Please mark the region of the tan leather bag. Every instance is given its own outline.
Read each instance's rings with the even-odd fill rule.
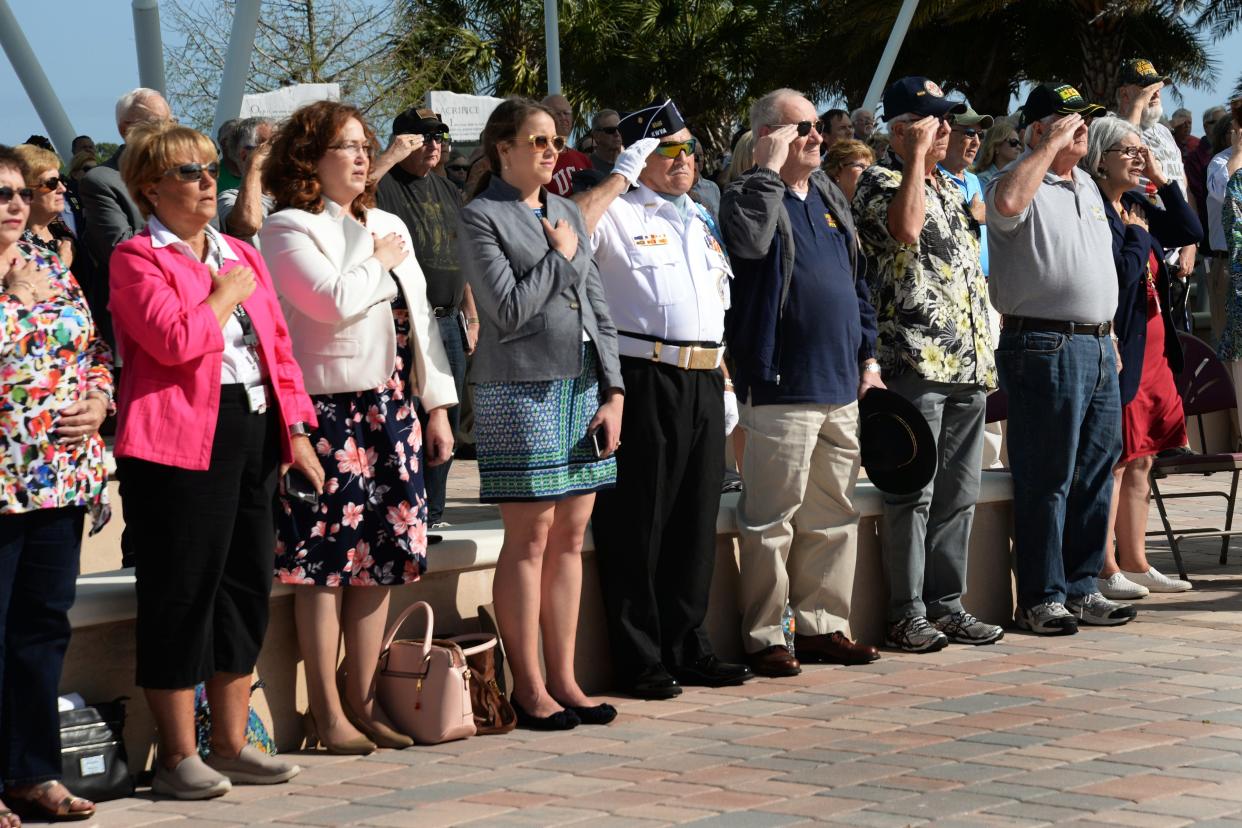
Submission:
[[[470,737],[476,733],[469,688],[471,672],[461,647],[454,642],[432,640],[434,617],[431,605],[417,601],[400,614],[387,631],[378,663],[377,680],[377,699],[397,729],[421,744],[434,744]],[[426,620],[423,637],[411,640],[395,640],[402,624],[420,608],[425,612]]]
[[[477,735],[492,735],[508,733],[516,727],[516,713],[501,691],[496,678],[495,650],[498,640],[495,635],[488,633],[475,633],[455,636],[450,639],[461,647],[471,669],[471,680],[469,687]]]

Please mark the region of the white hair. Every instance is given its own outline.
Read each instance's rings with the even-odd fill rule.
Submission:
[[[857,119],[861,114],[865,113],[874,116],[874,113],[866,107],[859,107],[850,112],[850,116],[851,122]]]
[[[763,95],[751,105],[749,115],[751,132],[757,136],[760,129],[781,122],[780,105],[786,98],[796,97],[800,98],[804,97],[801,92],[790,88],[779,88]]]
[[[145,102],[153,98],[163,100],[161,93],[153,89],[140,87],[127,92],[118,99],[115,108],[115,117],[118,129],[123,122],[131,120],[131,114],[135,108],[145,108]]]
[[[1114,116],[1106,116],[1093,119],[1089,127],[1088,136],[1088,149],[1086,154],[1079,162],[1079,166],[1087,172],[1095,179],[1100,180],[1099,170],[1105,151],[1115,146],[1127,135],[1134,135],[1141,141],[1142,137],[1138,128],[1128,121]]]
[[[1029,148],[1033,147],[1034,129],[1036,124],[1041,124],[1047,127],[1060,116],[1052,114],[1028,125],[1023,134],[1023,142],[1025,146]]]
[[[1210,131],[1210,127],[1228,114],[1227,108],[1223,106],[1213,106],[1205,111],[1202,116],[1202,124],[1205,132]]]

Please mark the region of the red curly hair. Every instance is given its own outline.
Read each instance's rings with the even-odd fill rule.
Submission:
[[[370,149],[369,158],[372,163],[379,149],[377,138],[360,111],[352,105],[329,101],[320,101],[298,108],[276,132],[270,154],[263,171],[263,187],[275,200],[275,210],[290,208],[301,209],[311,213],[320,213],[323,209],[321,186],[317,176],[317,165],[349,120],[354,118],[361,124]],[[366,210],[374,206],[376,182],[368,179],[366,187],[349,205],[350,214],[365,224]]]

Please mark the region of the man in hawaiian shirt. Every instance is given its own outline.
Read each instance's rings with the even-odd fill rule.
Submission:
[[[978,241],[960,189],[939,165],[948,151],[951,115],[967,111],[963,103],[946,100],[938,85],[922,77],[906,77],[890,85],[882,101],[893,144],[883,158],[861,175],[853,203],[862,249],[866,256],[878,321],[877,354],[889,389],[909,399],[923,413],[936,437],[940,465],[932,481],[912,494],[885,494],[881,541],[890,590],[886,645],[911,652],[932,652],[949,643],[990,644],[1001,638],[1003,629],[980,621],[962,608],[970,532],[980,481],[987,390],[995,386],[995,367]]]

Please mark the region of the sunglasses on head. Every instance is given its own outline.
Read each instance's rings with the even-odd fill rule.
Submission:
[[[528,142],[538,151],[545,151],[551,146],[555,152],[560,153],[566,148],[566,141],[564,137],[559,135],[550,136],[544,135],[529,135]]]
[[[68,181],[64,178],[60,176],[54,176],[41,181],[38,186],[45,191],[52,192],[56,190],[63,185],[67,187]]]
[[[184,164],[166,171],[164,176],[176,176],[181,182],[195,182],[200,181],[204,173],[210,175],[213,180],[218,178],[219,165],[216,161],[208,164],[194,163]]]
[[[596,127],[594,131],[597,131],[609,135],[615,135],[619,133],[619,126],[602,126],[600,127]]]
[[[19,197],[24,203],[28,205],[32,203],[34,196],[34,192],[32,188],[24,188],[16,189],[6,186],[0,188],[0,206],[7,205],[12,201],[15,196]]]
[[[685,141],[661,143],[657,146],[655,152],[666,158],[674,159],[684,152],[687,156],[691,156],[695,154],[697,149],[697,139],[691,138]]]

